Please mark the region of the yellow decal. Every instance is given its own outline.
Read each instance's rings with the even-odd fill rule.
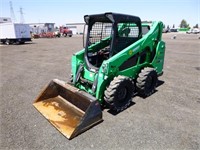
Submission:
[[[133,53],[132,49],[131,51],[130,49],[128,53],[130,54],[128,55],[130,55],[134,54]]]

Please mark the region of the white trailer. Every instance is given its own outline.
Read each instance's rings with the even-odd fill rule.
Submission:
[[[28,24],[11,23],[1,23],[0,26],[0,42],[4,43],[2,44],[7,44],[7,45],[15,43],[18,44],[22,44],[28,41],[32,41],[31,40],[30,28]]]

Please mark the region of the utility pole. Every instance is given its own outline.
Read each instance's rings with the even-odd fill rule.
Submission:
[[[13,24],[14,23],[16,22],[16,18],[14,12],[12,4],[12,1],[9,2],[10,6],[10,15],[12,16],[10,16],[12,20]]]
[[[24,8],[20,7],[20,23],[24,24],[23,23],[25,22],[24,18],[23,14],[24,16],[23,9]]]

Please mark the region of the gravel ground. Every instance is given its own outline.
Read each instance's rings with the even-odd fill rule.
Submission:
[[[164,71],[164,75],[160,78],[160,86],[157,87],[157,91],[151,96],[145,99],[137,96],[133,98],[133,105],[124,111],[118,114],[113,114],[106,109],[103,112],[103,122],[73,139],[69,140],[56,130],[32,105],[33,101],[37,96],[42,88],[49,83],[52,79],[57,78],[66,81],[70,74],[70,70],[71,66],[70,62],[72,54],[82,48],[82,39],[79,35],[71,38],[43,39],[34,39],[32,43],[21,45],[0,46],[0,143],[0,149],[5,150],[19,150],[23,149],[30,150],[68,149],[66,150],[100,149],[104,150],[109,149],[121,150],[136,149],[165,149],[170,149],[174,150],[185,149],[189,149],[196,150],[200,149],[200,49],[200,41],[197,35],[190,35],[174,33],[164,34],[163,38],[166,43],[166,53]],[[176,34],[176,39],[171,38]]]

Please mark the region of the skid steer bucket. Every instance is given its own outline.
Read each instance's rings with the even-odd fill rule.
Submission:
[[[35,101],[33,105],[43,116],[47,119],[65,136],[69,139],[70,139],[76,136],[89,128],[102,121],[102,113],[100,105],[98,101],[92,96],[85,92],[79,90],[71,85],[68,84],[63,81],[57,79],[53,79],[50,83],[41,93]]]

